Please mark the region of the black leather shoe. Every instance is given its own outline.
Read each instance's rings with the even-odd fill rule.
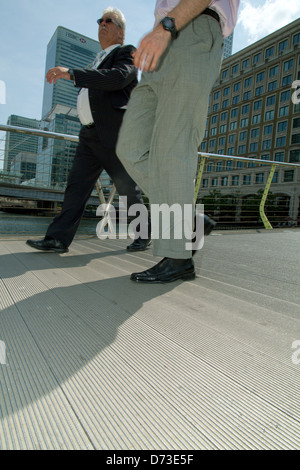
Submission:
[[[191,280],[195,278],[195,272],[194,263],[192,258],[186,259],[182,259],[164,258],[157,264],[151,268],[143,272],[137,273],[133,273],[130,279],[136,282],[155,283],[166,283],[171,282],[182,279],[183,280]]]
[[[127,251],[133,252],[138,251],[143,251],[147,249],[151,244],[151,239],[146,239],[138,238],[132,242],[128,247],[127,245]]]
[[[26,244],[35,249],[42,251],[53,251],[59,253],[65,253],[69,251],[67,246],[66,246],[61,242],[59,240],[53,239],[44,239],[42,240],[28,240],[27,239]]]

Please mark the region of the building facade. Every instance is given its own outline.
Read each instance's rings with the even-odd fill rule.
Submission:
[[[217,155],[228,155],[227,159],[210,159],[205,167],[201,184],[200,197],[203,197],[218,189],[223,195],[238,194],[244,199],[257,193],[259,189],[264,189],[271,167],[263,163],[265,161],[273,161],[300,164],[300,105],[295,96],[295,82],[300,79],[300,21],[299,19],[224,60],[219,79],[211,92],[205,136],[201,145],[200,151]],[[285,201],[286,211],[285,216],[295,221],[299,218],[300,168],[277,167],[270,191],[278,196],[278,200]],[[258,159],[262,162],[235,162],[228,157],[237,156]]]

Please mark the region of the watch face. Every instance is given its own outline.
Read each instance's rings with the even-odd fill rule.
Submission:
[[[172,28],[174,27],[174,23],[172,19],[170,18],[164,18],[163,23],[164,21],[164,26],[168,28]]]

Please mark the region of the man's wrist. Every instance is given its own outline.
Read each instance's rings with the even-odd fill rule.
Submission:
[[[160,23],[165,30],[169,32],[170,32],[171,36],[172,39],[176,39],[178,36],[178,32],[175,23],[175,19],[171,17],[165,16],[160,22]]]
[[[70,76],[70,80],[74,81],[75,79],[74,73],[73,69],[70,69],[69,67],[68,72]]]

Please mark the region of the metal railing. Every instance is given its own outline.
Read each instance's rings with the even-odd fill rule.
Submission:
[[[8,135],[26,135],[25,139],[15,139],[15,142],[3,140],[0,150],[0,185],[10,187],[11,194],[18,194],[17,189],[34,188],[41,192],[47,190],[54,192],[59,192],[63,195],[66,183],[68,170],[75,152],[75,146],[70,149],[67,144],[71,143],[77,143],[79,139],[77,135],[61,134],[54,132],[37,129],[5,125],[0,125],[0,130],[6,133],[6,140]],[[195,202],[199,200],[200,188],[205,170],[205,165],[213,160],[249,163],[264,166],[270,166],[269,174],[260,198],[259,209],[259,216],[265,228],[269,229],[273,228],[266,214],[265,206],[276,169],[288,168],[298,172],[294,179],[300,178],[300,164],[289,163],[228,155],[199,152],[199,165],[195,185]],[[113,203],[117,191],[111,181],[99,180],[95,188],[94,195],[101,204]],[[29,139],[32,135],[41,139],[36,146],[36,152],[32,152],[33,147],[29,145]],[[35,177],[25,181],[26,171],[27,166],[36,170]],[[48,142],[59,141],[66,144],[57,149]],[[225,175],[242,169],[233,168],[229,170],[223,170],[220,174]],[[220,189],[228,192],[228,186]],[[28,201],[30,194],[22,198]],[[39,165],[42,166],[44,174],[40,170]],[[33,197],[38,199],[39,192]],[[246,223],[251,226],[251,221]],[[44,162],[48,159],[48,165]],[[252,172],[257,171],[252,168]],[[44,183],[48,180],[48,185]]]

